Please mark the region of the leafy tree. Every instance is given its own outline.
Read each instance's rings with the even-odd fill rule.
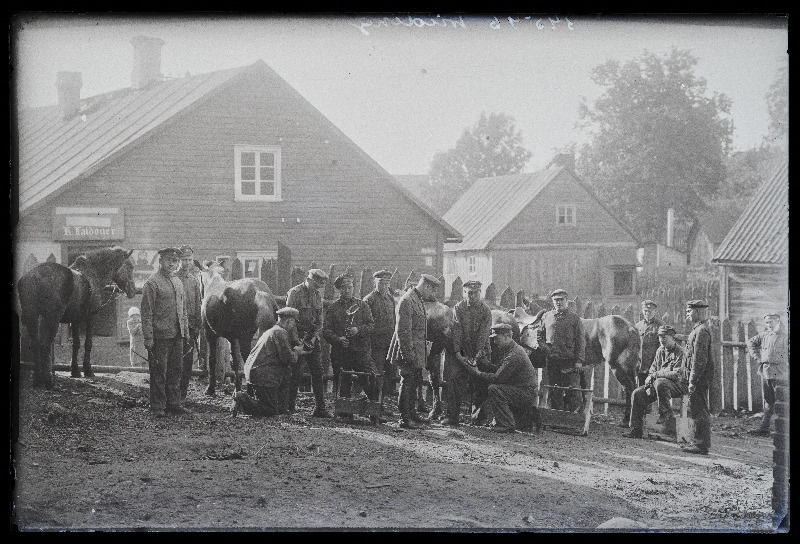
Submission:
[[[623,64],[611,59],[593,70],[592,80],[606,90],[591,106],[582,98],[579,124],[589,132],[590,142],[582,146],[576,165],[579,175],[592,185],[601,200],[646,241],[661,239],[666,228],[666,209],[675,208],[679,220],[688,221],[705,207],[704,201],[714,195],[725,177],[725,158],[731,143],[732,123],[729,117],[731,101],[723,94],[707,95],[706,81],[692,73],[698,59],[689,52],[675,48],[662,57],[646,51],[640,56]]]
[[[760,147],[733,153],[725,159],[726,177],[710,204],[715,209],[728,212],[734,215],[739,215],[745,208],[759,186],[770,174],[771,170],[782,153],[779,149],[764,145]]]
[[[776,143],[781,142],[784,146],[788,145],[788,119],[789,93],[788,70],[786,67],[781,67],[778,71],[774,79],[766,96],[768,110],[771,122],[769,129],[769,133],[765,140],[769,143]]]
[[[436,153],[432,161],[429,172],[431,188],[429,201],[433,210],[443,215],[471,185],[476,179],[520,172],[533,154],[522,146],[522,134],[515,126],[513,117],[503,113],[491,113],[487,116],[484,111],[474,126],[465,129],[453,148],[447,151]]]

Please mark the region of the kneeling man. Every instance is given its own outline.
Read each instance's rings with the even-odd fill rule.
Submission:
[[[511,325],[500,323],[491,327],[492,332],[490,337],[494,338],[501,364],[495,373],[484,372],[466,362],[462,363],[470,375],[488,382],[488,397],[487,402],[495,418],[495,426],[491,429],[496,432],[514,432],[518,424],[522,427],[527,427],[528,421],[535,422],[537,432],[541,426],[539,413],[535,406],[536,394],[536,372],[523,348],[513,340]],[[517,418],[525,420],[525,422],[516,420]]]
[[[649,405],[657,399],[659,407],[659,424],[663,424],[668,430],[674,432],[675,426],[675,420],[670,403],[671,398],[681,396],[688,393],[686,374],[684,366],[684,352],[682,347],[678,345],[675,339],[676,330],[671,326],[663,325],[658,328],[658,336],[660,345],[656,352],[643,386],[639,387],[633,391],[630,424],[631,432],[623,434],[627,438],[642,438],[645,413]]]
[[[296,327],[296,317],[300,314],[296,308],[284,307],[276,312],[278,316],[277,324],[262,334],[248,357],[243,370],[248,383],[248,393],[239,392],[234,395],[232,410],[234,416],[239,412],[258,417],[268,417],[288,412],[286,399],[288,392],[292,366],[297,360],[298,356],[304,354],[302,344],[299,340]]]

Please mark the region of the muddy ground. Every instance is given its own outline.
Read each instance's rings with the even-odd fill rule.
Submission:
[[[23,531],[100,529],[107,530],[386,529],[508,530],[592,530],[609,518],[625,517],[656,530],[771,531],[772,441],[745,434],[759,422],[746,414],[713,417],[712,453],[707,456],[684,454],[675,443],[652,439],[636,440],[622,438],[618,411],[594,415],[587,438],[556,430],[498,435],[485,428],[428,426],[422,430],[401,430],[394,421],[375,427],[366,418],[350,423],[310,418],[313,402],[309,393],[300,398],[298,414],[264,419],[230,416],[230,394],[219,392],[214,400],[204,396],[201,378],[192,378],[187,406],[193,414],[154,421],[148,413],[146,374],[100,374],[95,380],[73,379],[59,371],[52,391],[32,389],[29,373],[22,376],[18,434],[13,463],[16,484],[13,494],[12,528]],[[386,403],[397,411],[395,398]]]

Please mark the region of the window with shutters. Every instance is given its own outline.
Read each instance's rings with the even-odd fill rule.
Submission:
[[[561,205],[557,207],[557,224],[562,225],[575,225],[576,223],[575,207],[570,205]]]
[[[260,146],[238,145],[234,147],[235,159],[235,201],[281,201],[281,148],[277,146]]]

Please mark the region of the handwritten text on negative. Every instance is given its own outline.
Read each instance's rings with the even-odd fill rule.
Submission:
[[[442,17],[441,15],[421,17],[409,16],[383,17],[379,18],[367,17],[360,17],[357,22],[349,22],[348,24],[357,28],[364,35],[370,35],[369,28],[392,27],[416,27],[467,28],[467,26],[481,26],[488,25],[491,29],[498,30],[504,27],[518,29],[529,27],[540,30],[564,28],[570,31],[574,30],[574,22],[566,17],[525,15],[484,18],[470,18],[466,19],[462,16],[454,16]]]

